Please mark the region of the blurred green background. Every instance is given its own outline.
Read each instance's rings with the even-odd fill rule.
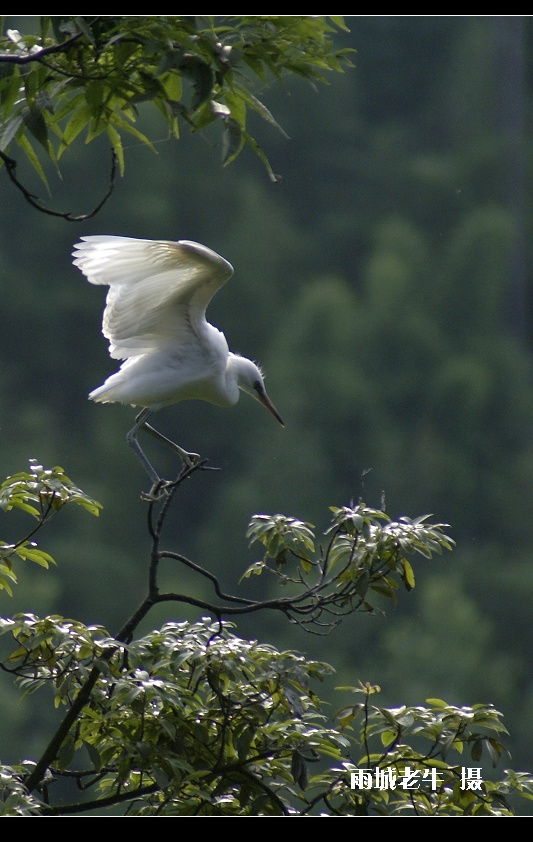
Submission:
[[[308,636],[272,612],[239,621],[238,633],[332,663],[338,674],[318,692],[330,700],[332,711],[347,701],[333,687],[368,680],[382,686],[380,704],[422,703],[431,695],[455,704],[493,703],[504,712],[512,757],[503,764],[518,770],[533,770],[532,600],[533,404],[531,262],[532,183],[533,25],[529,17],[345,17],[351,34],[336,37],[336,44],[356,48],[355,67],[316,90],[305,83],[273,84],[260,95],[289,137],[260,124],[251,128],[282,181],[273,186],[256,158],[247,152],[222,170],[218,135],[184,135],[179,142],[167,140],[155,116],[145,114],[143,127],[155,141],[157,155],[133,141],[126,152],[126,173],[102,212],[84,224],[69,223],[32,210],[0,170],[0,283],[2,306],[0,389],[1,476],[25,469],[33,456],[48,466],[59,464],[76,483],[105,506],[99,519],[68,509],[40,536],[40,545],[58,560],[57,570],[21,569],[14,598],[0,594],[4,617],[19,611],[62,614],[117,631],[145,594],[149,545],[145,504],[139,499],[148,482],[124,438],[136,412],[129,407],[93,405],[86,395],[116,369],[100,331],[105,290],[88,285],[71,263],[72,247],[81,235],[102,233],[151,238],[197,240],[224,255],[235,267],[235,276],[211,303],[208,318],[225,332],[231,349],[257,360],[265,368],[267,389],[287,425],[284,430],[244,395],[231,411],[189,401],[159,413],[155,426],[183,446],[200,453],[222,471],[198,474],[181,490],[165,543],[218,574],[224,589],[246,595],[269,595],[274,584],[264,576],[239,585],[239,578],[256,555],[244,536],[252,514],[279,512],[327,528],[330,507],[362,498],[372,507],[384,504],[390,517],[430,514],[449,525],[457,546],[453,554],[415,564],[417,587],[382,615],[349,617],[327,637]],[[20,700],[8,676],[0,675],[0,760],[9,763],[36,753],[49,736],[49,699],[39,695]],[[54,208],[80,214],[93,208],[107,188],[109,157],[104,145],[72,148],[62,160],[63,181],[50,171]],[[164,584],[209,598],[213,593],[180,569],[165,568]],[[148,439],[146,449],[161,475],[174,477],[178,468],[174,455]],[[196,614],[171,603],[149,617],[145,628]],[[28,520],[3,512],[1,538],[16,539]],[[28,25],[13,17],[14,29]]]

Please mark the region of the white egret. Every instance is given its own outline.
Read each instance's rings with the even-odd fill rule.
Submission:
[[[206,308],[214,294],[233,275],[233,268],[229,262],[205,246],[191,241],[157,241],[116,236],[83,236],[73,252],[73,262],[92,284],[109,286],[101,331],[109,341],[110,357],[124,361],[117,372],[89,394],[90,399],[101,403],[116,402],[142,407],[127,438],[155,485],[162,482],[137,441],[137,433],[142,429],[171,447],[190,468],[198,461],[199,455],[188,452],[164,436],[147,423],[149,417],[161,408],[182,400],[197,399],[224,407],[237,404],[240,389],[255,398],[283,425],[283,421],[266,392],[262,372],[255,363],[230,351],[224,334],[205,320]]]

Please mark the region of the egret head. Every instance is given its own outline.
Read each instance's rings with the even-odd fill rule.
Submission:
[[[283,427],[284,423],[271,400],[268,396],[265,389],[263,376],[259,367],[249,359],[236,355],[231,355],[233,360],[233,366],[236,373],[238,387],[258,401],[271,413]]]

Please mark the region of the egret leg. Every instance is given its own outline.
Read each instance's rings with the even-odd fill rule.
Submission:
[[[193,467],[201,458],[198,454],[188,452],[147,423],[147,419],[153,412],[148,408],[144,408],[136,418],[134,426],[127,435],[128,442],[145,468],[153,483],[157,485],[161,481],[157,473],[149,461],[138,442],[137,438],[137,434],[140,429],[143,429],[159,441],[165,444],[175,452],[189,468]]]
[[[187,466],[191,468],[194,467],[201,458],[199,454],[188,452],[171,440],[162,434],[149,424],[145,422],[142,428],[143,429],[155,438],[168,446],[178,455]]]
[[[134,451],[147,472],[154,485],[158,484],[162,481],[144,453],[137,439],[137,433],[144,425],[146,417],[152,413],[147,409],[145,409],[136,417],[134,426],[127,434],[127,441]]]

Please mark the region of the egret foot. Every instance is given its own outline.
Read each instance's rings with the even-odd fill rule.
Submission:
[[[154,482],[149,492],[141,492],[141,500],[151,503],[155,503],[160,502],[168,496],[170,492],[170,488],[176,484],[172,481],[164,480],[159,480],[158,482]]]
[[[197,453],[193,453],[182,451],[179,454],[181,458],[183,463],[187,468],[192,469],[196,467],[201,460],[201,456]]]

